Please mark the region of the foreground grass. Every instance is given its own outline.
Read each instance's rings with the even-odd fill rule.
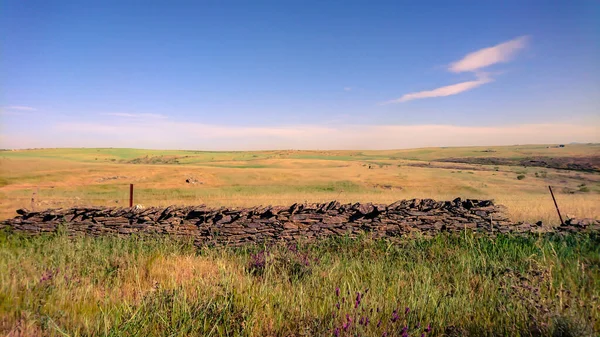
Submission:
[[[600,333],[600,237],[592,235],[517,238],[501,236],[494,240],[467,235],[426,238],[407,238],[395,243],[364,238],[356,240],[341,238],[294,246],[196,249],[190,242],[163,238],[72,238],[59,234],[43,237],[29,237],[3,232],[0,238],[0,334],[76,336],[87,335],[126,336],[162,335],[175,336],[334,336],[337,328],[339,336],[400,336],[405,331],[409,335],[502,336],[592,336]]]

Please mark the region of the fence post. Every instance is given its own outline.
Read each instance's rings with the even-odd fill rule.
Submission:
[[[129,207],[133,207],[133,192],[134,188],[133,186],[135,185],[131,184],[130,185],[129,202]]]
[[[32,191],[31,206],[32,211],[35,211],[35,205],[36,191],[34,191],[33,193]],[[38,190],[39,192],[39,188],[38,186]]]
[[[560,220],[561,221],[561,225],[564,225],[564,222],[562,217],[558,206],[552,190],[551,186],[548,186],[550,192],[553,200]]]

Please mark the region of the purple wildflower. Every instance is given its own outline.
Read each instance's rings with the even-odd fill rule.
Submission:
[[[308,256],[308,254],[300,254],[300,262],[306,266],[310,266],[310,260]]]
[[[367,316],[364,321],[364,325],[365,327],[368,326],[368,325],[370,321],[368,316]]]
[[[354,306],[355,310],[359,305],[361,303],[357,300],[356,302],[355,300],[355,304]]]
[[[392,316],[391,320],[393,323],[397,321],[399,318],[399,314],[398,316],[397,310],[394,310],[392,314]]]
[[[410,308],[408,307],[406,307],[405,310],[405,314],[408,314],[410,312]]]
[[[427,327],[424,331],[427,333],[429,333],[432,329],[431,330],[431,326],[429,323]]]
[[[338,287],[336,287],[335,292],[337,297],[339,297],[340,293],[340,288]]]
[[[336,304],[336,307],[339,311],[340,307],[340,303],[338,301]]]
[[[377,326],[378,329],[381,325],[382,321],[380,320],[379,319]]]
[[[422,332],[421,337],[425,337],[425,333],[423,333]]]
[[[359,325],[363,325],[364,321],[364,318],[361,316],[358,322]]]
[[[344,329],[342,330],[347,330],[349,326],[349,322],[345,322],[347,323],[344,323],[342,327]]]
[[[334,336],[337,337],[339,337],[339,331],[340,333],[339,328],[336,328],[334,332]]]
[[[294,253],[297,253],[298,251],[297,247],[294,243],[290,243],[289,245],[288,243],[288,250]]]
[[[266,255],[264,250],[261,251],[251,256],[251,260],[249,265],[249,269],[254,273],[256,273],[261,274],[264,270],[266,266]]]
[[[49,281],[53,279],[56,273],[57,274],[59,271],[59,269],[54,270],[50,269],[47,269],[42,275],[39,282],[42,283],[46,281]]]
[[[342,303],[345,303],[345,297],[342,298]]]
[[[388,334],[386,330],[382,335],[382,337],[387,337]]]

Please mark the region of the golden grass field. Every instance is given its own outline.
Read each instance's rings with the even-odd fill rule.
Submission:
[[[291,151],[223,152],[143,150],[139,149],[38,149],[0,152],[0,220],[13,217],[17,208],[39,209],[78,206],[128,206],[129,183],[135,184],[135,203],[150,206],[206,204],[210,206],[229,206],[233,207],[331,201],[390,203],[399,199],[416,198],[452,199],[456,197],[490,199],[506,206],[511,218],[516,221],[542,221],[546,224],[560,223],[547,187],[552,184],[563,216],[588,217],[597,218],[600,214],[600,173],[533,167],[488,165],[436,162],[437,159],[450,158],[494,157],[499,158],[562,157],[587,158],[600,156],[600,144],[570,144],[562,148],[544,145],[489,147],[436,148],[376,151]],[[198,183],[185,183],[188,178],[196,179]]]

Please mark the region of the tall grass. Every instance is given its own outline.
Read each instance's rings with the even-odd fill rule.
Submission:
[[[0,332],[27,335],[81,336],[86,335],[124,336],[162,335],[167,336],[379,336],[421,335],[490,336],[591,336],[600,333],[600,238],[595,235],[578,235],[518,238],[502,236],[494,240],[465,234],[453,236],[441,235],[431,238],[406,238],[394,243],[384,240],[337,238],[309,244],[196,249],[189,241],[155,237],[103,238],[70,238],[61,234],[32,237],[3,232],[0,237]]]

